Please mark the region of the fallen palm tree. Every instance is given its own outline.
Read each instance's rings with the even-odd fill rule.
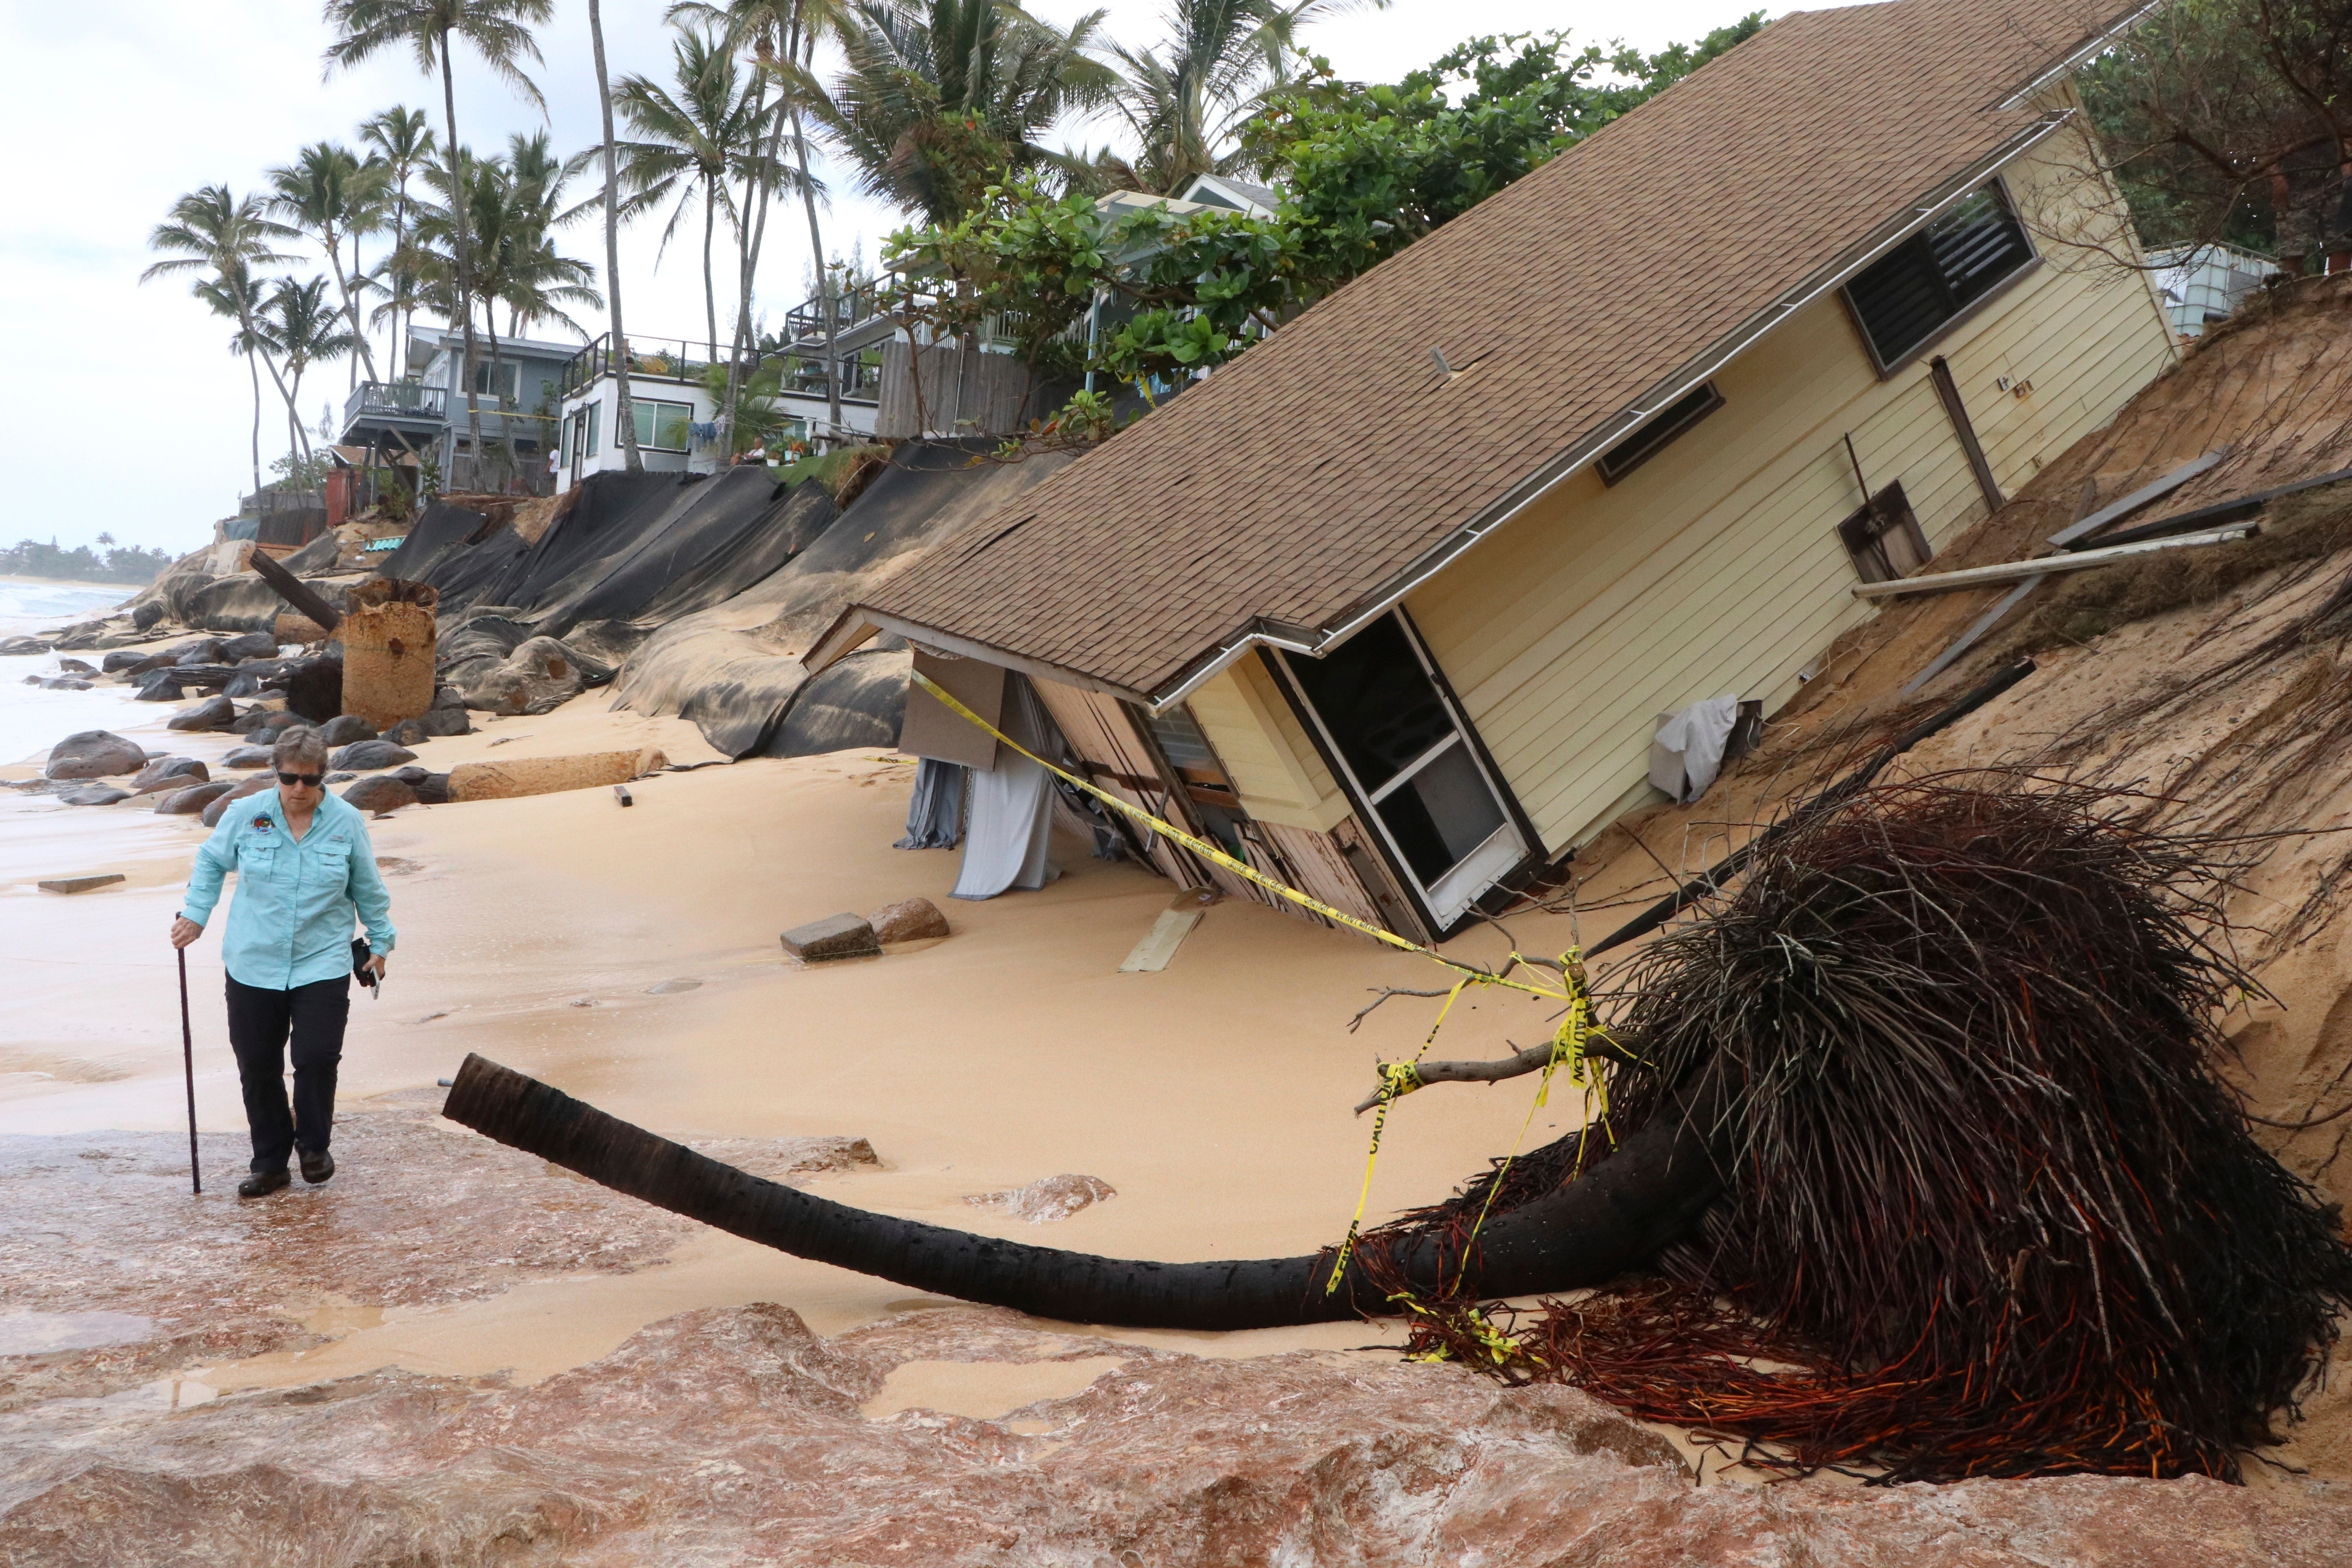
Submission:
[[[1505,1377],[1572,1380],[1643,1414],[1780,1446],[1796,1466],[1869,1461],[1908,1478],[2082,1469],[2224,1475],[2314,1375],[2352,1292],[2352,1255],[2314,1195],[2251,1140],[2242,1110],[2214,1071],[2221,1008],[2252,984],[2211,939],[2225,930],[2199,846],[2125,826],[2097,792],[2007,779],[1881,784],[1806,815],[1755,857],[1738,892],[1637,956],[1615,1007],[1608,1128],[1499,1165],[1448,1203],[1369,1235],[1328,1290],[1334,1256],[1175,1265],[1109,1259],[997,1240],[852,1209],[749,1176],[476,1057],[459,1073],[446,1114],[593,1179],[753,1240],[915,1287],[1066,1320],[1229,1330],[1408,1309],[1426,1346],[1457,1346]],[[1495,1297],[1563,1292],[1654,1266],[1672,1282],[1546,1310],[1525,1331],[1506,1336],[1474,1304]]]

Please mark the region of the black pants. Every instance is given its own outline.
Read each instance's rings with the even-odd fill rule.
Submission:
[[[255,1173],[285,1172],[292,1151],[324,1152],[329,1148],[338,1068],[349,1011],[351,974],[285,990],[257,988],[226,979],[227,1026],[238,1067],[254,1152],[250,1170]],[[294,1089],[290,1110],[283,1079],[290,1031]]]

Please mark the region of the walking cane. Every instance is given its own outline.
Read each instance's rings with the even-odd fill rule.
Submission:
[[[192,1191],[199,1196],[202,1191],[197,1142],[196,1113],[194,1086],[192,1030],[190,1018],[184,949],[174,949],[177,956],[184,1041],[184,1061],[185,1066],[191,1162]]]

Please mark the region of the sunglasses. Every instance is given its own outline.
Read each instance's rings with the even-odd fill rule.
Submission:
[[[321,773],[289,773],[280,771],[276,775],[280,784],[289,787],[299,786],[312,788],[320,787],[325,776]]]

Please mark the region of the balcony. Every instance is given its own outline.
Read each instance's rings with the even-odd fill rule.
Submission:
[[[410,382],[387,383],[368,381],[361,383],[347,399],[344,426],[347,432],[364,422],[423,426],[438,425],[446,422],[447,389]]]

